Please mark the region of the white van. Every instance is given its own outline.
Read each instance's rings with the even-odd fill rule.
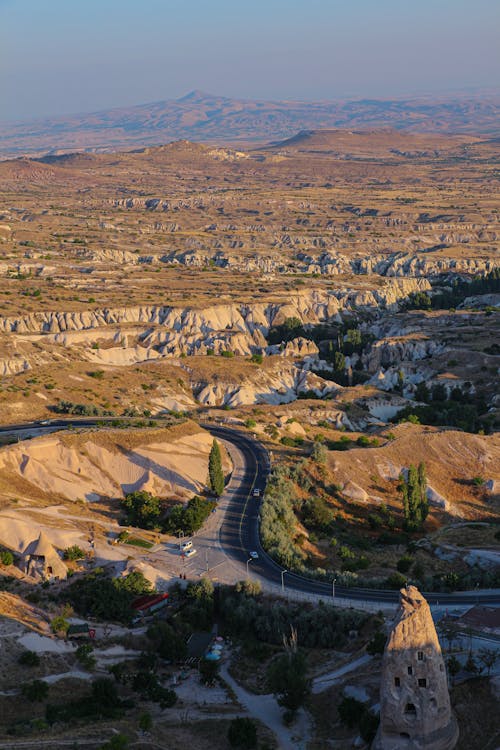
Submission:
[[[187,541],[183,541],[180,545],[180,548],[181,552],[185,552],[190,549],[191,549],[193,545],[191,540],[185,540]]]
[[[189,558],[197,554],[197,550],[193,548],[185,552],[185,557],[188,558]]]

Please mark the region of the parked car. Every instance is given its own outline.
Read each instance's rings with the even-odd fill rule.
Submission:
[[[182,542],[181,541],[180,548],[181,552],[185,552],[190,549],[191,549],[193,545],[191,540],[187,540]]]
[[[260,495],[261,493],[259,488],[255,488],[252,493],[254,497],[260,497]]]
[[[250,551],[249,554],[251,558],[255,560],[260,558],[257,551]]]
[[[197,554],[197,550],[193,548],[191,548],[185,552],[185,557],[188,558],[189,558]]]

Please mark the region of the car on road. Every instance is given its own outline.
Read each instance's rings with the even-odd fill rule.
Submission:
[[[191,548],[184,553],[186,558],[190,558],[195,555],[197,554],[197,550],[193,548]]]
[[[252,493],[254,497],[260,497],[261,492],[259,488],[255,488]]]
[[[250,551],[249,554],[251,558],[255,560],[258,559],[259,559],[259,555],[257,551]]]
[[[180,543],[180,548],[181,552],[185,552],[190,549],[191,549],[193,545],[191,540],[187,540]]]

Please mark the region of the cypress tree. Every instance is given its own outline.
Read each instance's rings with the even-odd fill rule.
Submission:
[[[210,486],[213,493],[218,497],[224,492],[224,475],[222,467],[222,462],[219,444],[215,438],[213,442],[209,457],[209,470]]]
[[[400,477],[401,481],[399,488],[402,493],[403,509],[406,530],[411,531],[417,530],[421,528],[428,514],[427,484],[425,465],[422,461],[417,468],[413,464],[409,466],[407,479]]]

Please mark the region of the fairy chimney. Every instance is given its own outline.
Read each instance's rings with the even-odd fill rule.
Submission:
[[[400,606],[384,652],[380,693],[381,717],[379,729],[373,745],[374,750],[452,750],[458,741],[458,727],[450,705],[446,671],[439,642],[428,603],[416,587],[408,586],[400,591]]]

